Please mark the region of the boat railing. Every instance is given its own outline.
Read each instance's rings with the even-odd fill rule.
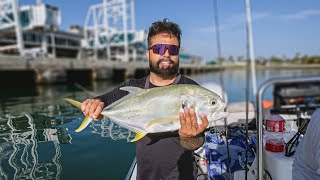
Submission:
[[[126,177],[125,180],[131,180],[132,175],[135,168],[136,162],[136,157],[135,157],[131,165]]]
[[[257,110],[258,112],[256,113],[257,117],[256,116],[257,122],[257,127],[258,147],[258,154],[257,158],[258,162],[258,179],[263,179],[263,118],[264,120],[263,108],[262,104],[263,96],[267,88],[272,85],[276,83],[282,83],[284,84],[289,83],[287,84],[294,83],[302,83],[310,81],[315,82],[320,82],[320,77],[319,75],[317,76],[308,76],[296,78],[289,77],[275,78],[270,79],[264,82],[260,87],[256,96]]]

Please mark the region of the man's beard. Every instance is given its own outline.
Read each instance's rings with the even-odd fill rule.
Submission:
[[[158,60],[156,64],[153,64],[150,59],[149,61],[150,71],[158,75],[163,76],[167,76],[176,75],[178,73],[179,67],[179,59],[176,64],[172,59],[166,59],[173,65],[170,67],[164,68],[160,68],[160,63],[165,59],[161,59],[159,60]]]

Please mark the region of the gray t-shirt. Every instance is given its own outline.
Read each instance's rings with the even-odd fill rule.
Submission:
[[[181,144],[179,136],[177,131],[173,132],[158,133],[148,134],[140,140],[136,142],[136,148],[137,166],[138,164],[137,173],[137,180],[192,180],[196,179],[194,157],[193,151],[185,149]],[[150,83],[147,87],[145,87],[147,81],[147,77],[140,79],[133,79],[125,82],[110,92],[97,97],[95,97],[100,99],[104,102],[106,106],[119,99],[128,93],[119,89],[120,87],[127,86],[133,86],[143,88],[152,88],[156,87]],[[182,75],[178,82],[175,84],[193,84],[197,85],[196,82]]]
[[[293,170],[292,174],[293,180],[320,180],[320,109],[319,109],[314,112],[308,125],[307,130],[300,144],[299,144],[295,153],[295,158],[293,164]]]

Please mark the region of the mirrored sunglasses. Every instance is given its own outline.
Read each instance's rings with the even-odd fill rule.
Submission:
[[[178,55],[179,53],[179,46],[175,45],[167,44],[156,44],[148,48],[153,50],[153,53],[161,55],[164,55],[167,49],[170,55]]]

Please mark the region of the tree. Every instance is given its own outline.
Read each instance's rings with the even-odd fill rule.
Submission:
[[[282,64],[283,62],[283,60],[282,59],[275,56],[273,56],[270,58],[270,62],[273,64]]]
[[[256,64],[265,65],[267,61],[268,60],[263,57],[260,56],[255,59]]]
[[[216,65],[218,63],[214,60],[210,60],[212,61],[209,61],[205,64],[212,65]]]
[[[293,64],[301,64],[300,58],[300,54],[298,53],[297,52],[291,61]]]
[[[225,63],[225,58],[223,57],[221,57],[217,59],[219,65],[221,65]]]
[[[244,62],[244,57],[242,56],[238,56],[237,59],[238,62]]]
[[[233,64],[235,63],[235,60],[233,56],[229,56],[228,59],[228,63]]]

